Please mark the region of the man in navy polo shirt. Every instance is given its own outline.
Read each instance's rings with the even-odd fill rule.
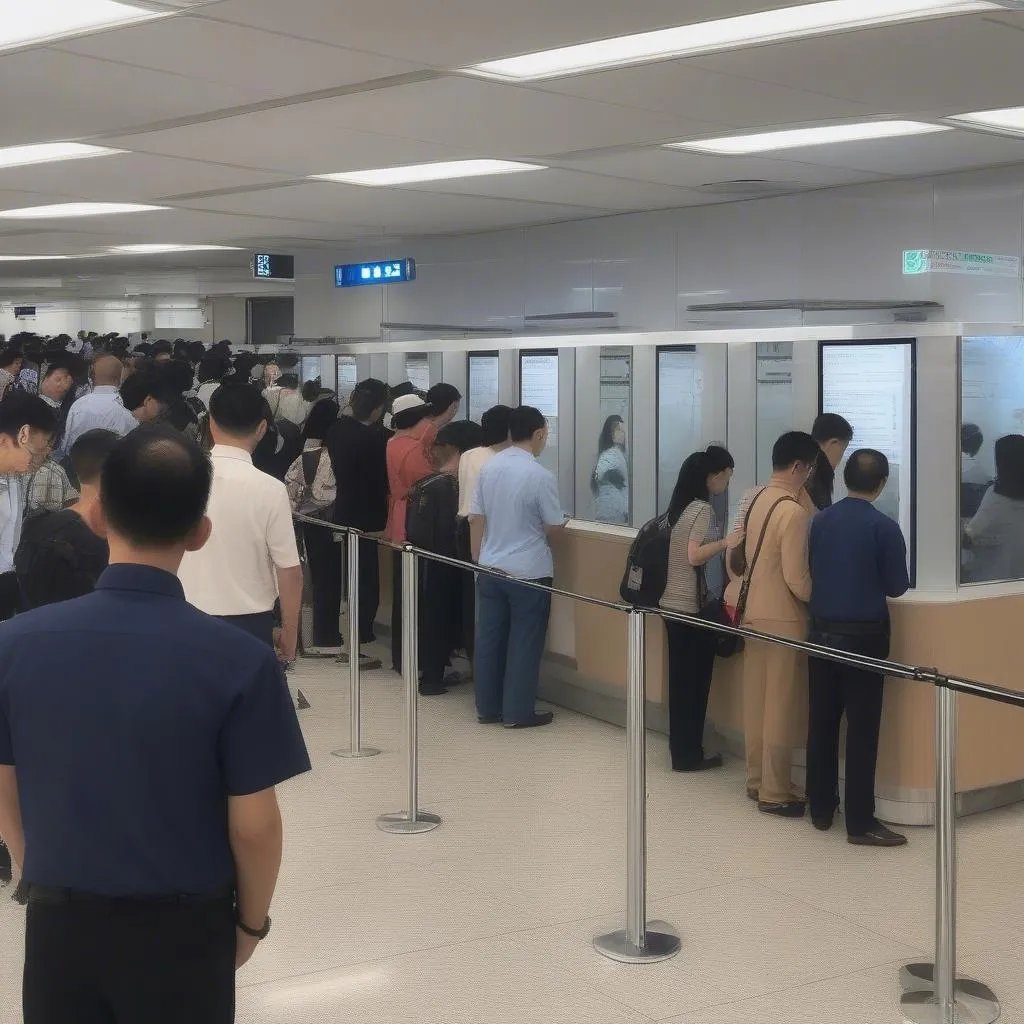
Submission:
[[[242,630],[206,615],[187,603],[175,574],[185,551],[199,549],[211,533],[205,511],[211,483],[211,465],[194,444],[168,427],[143,427],[119,441],[107,458],[101,477],[101,507],[110,546],[110,564],[90,596],[28,612],[0,628],[0,831],[22,871],[29,893],[23,997],[25,1024],[226,1024],[234,1019],[234,974],[269,930],[269,911],[281,858],[282,828],[274,787],[311,767],[275,652]],[[67,652],[75,654],[75,670],[68,669]]]

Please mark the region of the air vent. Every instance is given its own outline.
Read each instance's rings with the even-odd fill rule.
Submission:
[[[734,180],[707,183],[697,186],[696,190],[704,193],[722,195],[747,196],[761,196],[789,192],[804,187],[811,188],[816,187],[811,185],[801,185],[790,182],[783,182],[760,179],[738,179]]]

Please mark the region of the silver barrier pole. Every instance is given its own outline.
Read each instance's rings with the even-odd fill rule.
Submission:
[[[402,612],[403,616],[402,655],[403,675],[406,687],[407,783],[407,811],[383,815],[377,818],[377,826],[385,832],[406,834],[428,832],[442,823],[439,816],[420,810],[418,804],[418,572],[417,556],[411,545],[406,545],[402,552]]]
[[[359,577],[360,539],[358,531],[350,530],[346,534],[347,554],[347,571],[349,619],[348,639],[350,704],[349,711],[350,740],[348,746],[333,751],[333,755],[344,758],[363,758],[380,754],[379,749],[362,746],[361,725],[361,682],[359,616]]]
[[[626,732],[627,890],[626,929],[598,936],[593,941],[595,951],[613,960],[626,963],[647,963],[670,959],[680,951],[681,943],[676,931],[663,921],[646,921],[646,821],[645,616],[641,611],[631,610],[628,616],[628,657]]]
[[[957,864],[956,837],[956,766],[957,694],[941,680],[936,689],[936,791],[935,814],[936,846],[936,928],[935,963],[905,965],[900,974],[902,1011],[906,1020],[918,1024],[991,1024],[999,1018],[1001,1010],[996,995],[986,986],[974,980],[956,978],[956,886]]]

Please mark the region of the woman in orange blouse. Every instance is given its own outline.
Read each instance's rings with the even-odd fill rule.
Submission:
[[[409,491],[419,481],[435,472],[432,456],[437,431],[457,413],[462,398],[459,392],[453,385],[439,384],[430,389],[425,400],[417,394],[403,395],[394,401],[392,407],[392,424],[395,434],[388,442],[386,456],[389,486],[389,510],[386,533],[391,543],[402,544],[406,541],[406,517]],[[402,573],[401,552],[393,551],[392,655],[394,671],[401,672],[402,637],[401,633]]]

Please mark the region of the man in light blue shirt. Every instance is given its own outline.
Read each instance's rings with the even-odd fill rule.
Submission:
[[[92,392],[77,399],[71,407],[58,457],[62,458],[82,434],[94,429],[104,429],[123,437],[138,425],[139,419],[123,405],[119,392],[123,368],[121,361],[114,355],[106,354],[98,357],[93,364],[92,372],[94,387]]]
[[[550,593],[518,585],[516,579],[552,585],[553,559],[547,536],[565,524],[555,477],[536,461],[547,441],[547,423],[536,408],[523,406],[512,411],[510,418],[510,447],[490,459],[480,472],[469,510],[474,559],[481,565],[500,570],[513,579],[479,576],[479,608],[476,633],[476,696],[478,720],[485,724],[502,721],[506,728],[527,728],[549,724],[553,717],[550,712],[536,713],[535,700],[550,611]]]

